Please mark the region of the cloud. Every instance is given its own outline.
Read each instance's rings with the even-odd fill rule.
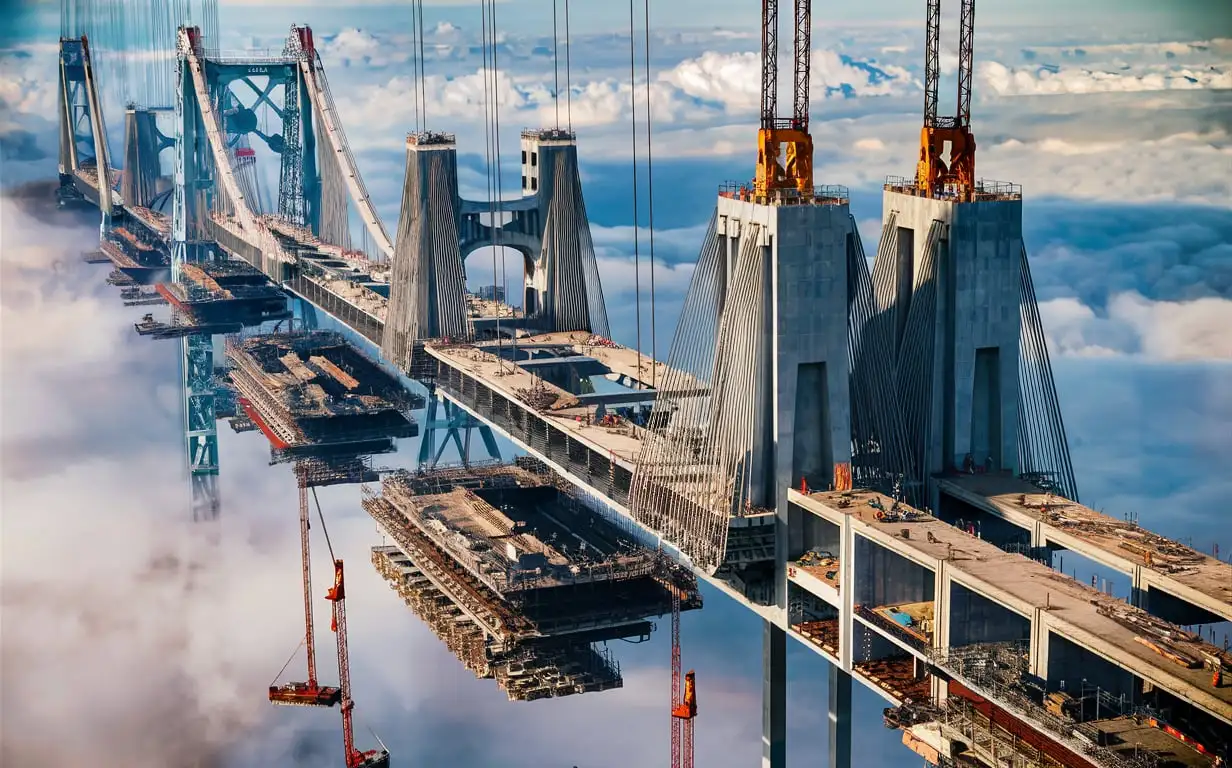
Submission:
[[[235,691],[266,676],[252,665],[268,649],[265,637],[245,639],[242,650],[211,635],[225,624],[193,624],[193,615],[227,616],[245,627],[266,595],[260,587],[266,567],[255,550],[233,541],[221,582],[246,580],[249,590],[218,589],[220,572],[193,572],[185,566],[210,555],[192,543],[183,523],[188,491],[181,478],[180,453],[149,442],[151,433],[177,440],[178,422],[174,401],[160,400],[157,379],[140,381],[159,370],[164,378],[174,370],[174,350],[150,345],[138,345],[116,296],[93,289],[104,273],[81,262],[77,253],[97,235],[96,225],[54,211],[49,184],[19,202],[9,195],[0,199],[5,261],[0,297],[4,381],[2,430],[4,533],[3,580],[5,711],[0,763],[19,765],[180,766],[218,766],[236,734],[260,720],[259,702]],[[82,691],[106,691],[104,707],[97,696]]]
[[[1124,293],[1112,297],[1105,311],[1097,311],[1073,298],[1059,298],[1040,302],[1040,310],[1052,354],[1081,357],[1140,356],[1148,360],[1169,362],[1190,361],[1232,360],[1232,338],[1226,332],[1232,322],[1232,299],[1208,298],[1177,302],[1149,300],[1136,293]]]
[[[996,96],[1015,96],[1154,91],[1174,89],[1232,89],[1232,70],[1212,66],[1208,68],[1167,68],[1153,67],[1143,71],[1105,71],[1068,67],[1013,68],[997,62],[990,61],[979,64],[976,75],[981,85],[991,90]]]

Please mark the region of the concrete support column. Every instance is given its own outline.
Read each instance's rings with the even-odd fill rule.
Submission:
[[[763,768],[786,768],[786,634],[784,629],[769,621],[763,620]]]
[[[830,664],[828,672],[829,702],[828,714],[829,718],[829,768],[851,768],[852,743],[852,675]]]
[[[1031,674],[1048,681],[1049,654],[1048,631],[1046,618],[1047,614],[1044,609],[1036,608],[1032,618],[1029,666]]]
[[[1131,590],[1130,601],[1132,605],[1147,610],[1147,587],[1144,583],[1144,570],[1142,565],[1134,565],[1131,576]]]
[[[933,648],[948,648],[950,644],[951,626],[952,582],[949,578],[947,560],[939,560],[936,567],[934,593],[934,621]],[[934,676],[931,683],[931,691],[934,701],[938,702],[944,699],[948,691],[948,683]]]
[[[854,657],[854,606],[855,584],[854,541],[855,534],[849,515],[844,515],[840,531],[840,547],[839,558],[840,578],[839,651],[838,656],[841,662],[842,670],[846,673],[850,673]]]

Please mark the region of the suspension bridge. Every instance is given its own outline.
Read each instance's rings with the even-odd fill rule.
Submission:
[[[808,94],[812,17],[808,0],[795,2],[791,116],[778,115],[778,2],[762,3],[762,109],[753,182],[721,185],[676,332],[664,361],[642,352],[640,310],[634,348],[613,342],[581,184],[577,136],[561,125],[520,132],[521,195],[505,200],[501,178],[495,6],[484,2],[488,200],[464,200],[458,189],[456,136],[427,128],[428,100],[416,81],[417,129],[408,135],[399,221],[389,228],[366,188],[310,26],[292,26],[281,51],[231,52],[219,48],[217,10],[205,2],[102,4],[65,0],[60,43],[60,200],[99,208],[104,236],[165,253],[170,282],[185,281],[195,265],[242,261],[288,294],[364,339],[390,366],[430,388],[430,422],[466,453],[475,424],[490,455],[499,456],[495,431],[566,478],[601,513],[635,528],[764,623],[763,765],[786,765],[786,638],[794,638],[830,662],[830,765],[851,765],[851,681],[885,698],[907,745],[936,765],[1014,757],[1014,765],[1151,765],[1109,750],[1090,735],[1109,721],[1149,710],[1167,736],[1199,755],[1232,743],[1232,656],[1213,643],[1213,626],[1232,620],[1232,565],[1080,504],[1022,237],[1022,189],[977,178],[971,120],[974,2],[962,0],[958,105],[954,117],[938,117],[939,0],[927,0],[924,125],[916,174],[886,179],[880,243],[870,270],[844,186],[815,184]],[[204,330],[182,334],[186,442],[195,520],[218,517],[218,458],[212,337]],[[521,253],[524,268],[515,303],[496,265],[489,296],[467,292],[468,256],[501,247]],[[1130,579],[1129,594],[1118,597],[1055,572],[1056,555],[1067,549]],[[1125,705],[1072,717],[1051,696],[1089,686]],[[109,151],[108,97],[125,104],[121,152]],[[1006,686],[969,670],[979,652],[982,666],[1021,664]],[[115,64],[135,49],[151,76]],[[442,454],[426,439],[419,458],[433,465]],[[262,184],[265,168],[277,168],[277,195]]]

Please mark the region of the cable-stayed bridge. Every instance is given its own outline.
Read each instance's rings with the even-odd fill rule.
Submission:
[[[61,199],[87,201],[102,211],[104,238],[120,228],[149,249],[165,251],[171,282],[183,281],[197,263],[240,261],[364,338],[392,365],[448,401],[448,429],[482,421],[571,481],[602,511],[665,547],[765,622],[764,763],[785,765],[787,636],[794,637],[830,661],[831,764],[848,765],[851,753],[851,680],[860,681],[896,707],[905,742],[935,763],[995,758],[1003,731],[1022,765],[1128,765],[1073,724],[984,672],[997,662],[1008,677],[1033,681],[1041,695],[1092,688],[1119,701],[1118,716],[1162,710],[1193,743],[1214,744],[1232,731],[1232,687],[1213,681],[1232,660],[1203,637],[1169,627],[1232,622],[1232,566],[1080,505],[1022,238],[1022,193],[1015,185],[960,180],[958,193],[935,191],[933,176],[886,180],[881,242],[870,271],[843,186],[813,186],[807,119],[763,118],[763,143],[790,145],[785,165],[764,151],[757,185],[721,187],[670,351],[662,362],[613,342],[582,194],[575,135],[558,127],[521,133],[522,198],[469,201],[459,195],[455,136],[425,129],[409,134],[399,222],[387,227],[366,189],[309,26],[293,26],[281,51],[232,53],[219,50],[207,24],[176,27],[172,104],[126,105],[122,151],[110,153],[98,64],[89,36],[66,28],[60,43]],[[185,432],[196,517],[217,516],[217,459],[212,344],[208,330],[184,335]],[[517,250],[525,263],[516,309],[496,284],[486,298],[466,291],[467,256],[492,245]],[[1050,567],[1064,549],[1128,578],[1128,603],[1059,574]],[[922,700],[953,703],[936,710],[911,709]],[[276,195],[261,180],[276,167]]]

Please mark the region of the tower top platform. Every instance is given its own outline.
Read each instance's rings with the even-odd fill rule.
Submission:
[[[407,147],[452,148],[456,145],[456,138],[455,134],[442,132],[428,131],[407,134]]]
[[[823,185],[814,187],[811,195],[803,194],[794,189],[774,189],[765,194],[759,194],[751,184],[731,181],[719,185],[719,197],[764,205],[847,205],[849,201],[849,189],[842,185]]]
[[[1022,185],[1009,182],[981,179],[976,184],[969,197],[961,196],[957,186],[942,188],[942,194],[932,199],[957,203],[968,202],[1013,201],[1022,201]],[[918,185],[915,177],[887,176],[883,191],[918,197],[928,197],[926,190]]]
[[[541,144],[550,144],[554,143],[563,144],[571,144],[576,143],[576,134],[568,130],[557,128],[545,128],[541,129],[526,129],[521,132],[521,139],[535,141]]]

